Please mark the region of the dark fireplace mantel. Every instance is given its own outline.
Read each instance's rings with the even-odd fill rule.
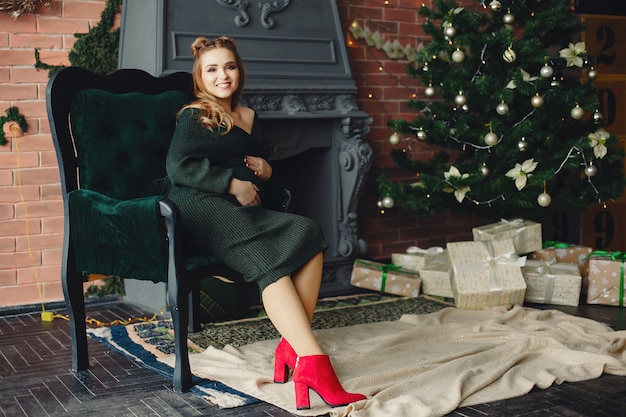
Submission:
[[[241,102],[258,113],[272,148],[271,161],[275,172],[281,172],[294,188],[295,212],[315,219],[322,227],[330,247],[326,252],[321,295],[335,295],[350,290],[349,280],[354,258],[366,252],[367,245],[358,235],[357,205],[365,177],[372,163],[372,149],[363,139],[370,129],[371,117],[359,110],[356,101],[356,88],[350,69],[345,43],[335,0],[146,0],[137,1],[123,0],[119,68],[140,68],[156,76],[179,71],[190,71],[194,61],[188,47],[198,35],[213,38],[222,35],[235,37],[249,75]]]

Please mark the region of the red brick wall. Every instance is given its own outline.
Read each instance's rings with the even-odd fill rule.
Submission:
[[[97,24],[105,4],[104,0],[52,0],[50,7],[41,6],[34,15],[24,15],[16,20],[5,14],[0,14],[0,114],[15,105],[27,120],[30,129],[15,140],[8,134],[9,143],[0,147],[0,307],[61,300],[60,267],[63,228],[62,207],[58,171],[45,110],[45,89],[48,78],[47,72],[34,69],[34,48],[39,48],[42,62],[53,65],[69,64],[67,57],[75,40],[74,33],[84,33]],[[394,208],[381,215],[378,210],[375,179],[381,173],[399,177],[406,174],[399,172],[390,158],[389,129],[385,126],[389,117],[412,117],[406,105],[411,93],[421,94],[422,87],[405,75],[407,61],[390,60],[385,53],[367,45],[363,40],[353,40],[347,29],[355,19],[362,25],[379,31],[389,40],[399,39],[403,45],[409,43],[415,48],[422,41],[421,20],[416,13],[421,4],[431,5],[431,0],[394,0],[385,5],[383,0],[337,0],[349,48],[352,69],[358,88],[358,106],[374,119],[366,140],[374,149],[374,161],[360,204],[360,228],[362,237],[369,243],[369,258],[382,259],[411,245],[427,246],[442,245],[447,241],[470,238],[473,219],[438,215],[425,220],[418,219],[411,213]],[[431,155],[430,151],[417,149],[417,154],[426,159]]]
[[[63,211],[57,165],[45,109],[45,90],[48,79],[47,71],[39,71],[34,68],[34,47],[39,49],[42,62],[53,65],[69,65],[67,56],[75,41],[74,33],[85,33],[98,23],[105,4],[105,0],[65,0],[51,2],[50,7],[41,6],[33,15],[25,14],[15,20],[7,14],[0,14],[0,115],[5,116],[8,108],[15,105],[25,117],[29,127],[23,135],[14,139],[10,133],[5,135],[9,142],[0,148],[0,307],[61,300],[60,271],[63,225]]]
[[[417,218],[413,213],[397,208],[387,209],[383,216],[377,206],[376,178],[383,173],[392,178],[402,178],[408,176],[394,164],[390,156],[393,147],[388,140],[392,132],[387,126],[387,119],[392,118],[414,119],[415,114],[406,107],[412,93],[423,97],[423,87],[415,80],[406,75],[407,60],[390,60],[386,53],[366,44],[365,40],[355,40],[346,29],[346,37],[352,70],[358,89],[358,106],[374,119],[366,140],[374,149],[374,161],[359,206],[360,236],[367,241],[369,249],[368,258],[381,259],[390,257],[392,252],[403,252],[408,246],[417,245],[421,247],[444,246],[446,241],[471,239],[471,227],[479,222],[475,218],[446,215],[433,215],[427,219]],[[417,14],[422,3],[431,8],[432,0],[395,0],[384,6],[384,0],[338,0],[343,26],[347,29],[355,19],[361,27],[369,27],[372,32],[378,31],[389,41],[399,40],[402,45],[410,44],[414,50],[421,43],[426,44],[429,40],[424,37],[422,29],[423,19]],[[411,144],[413,158],[429,158],[433,155],[432,150],[418,144]]]

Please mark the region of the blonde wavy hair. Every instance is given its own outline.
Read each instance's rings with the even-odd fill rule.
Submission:
[[[210,40],[204,37],[198,37],[191,45],[190,49],[194,59],[194,63],[192,69],[192,75],[194,86],[194,93],[197,99],[180,110],[182,111],[188,108],[199,108],[201,112],[199,120],[202,126],[213,131],[223,128],[223,134],[228,133],[235,124],[232,118],[217,101],[213,95],[208,92],[202,80],[201,56],[207,52],[219,48],[225,48],[230,50],[234,55],[240,75],[239,84],[231,99],[231,108],[236,107],[239,103],[242,93],[246,77],[246,71],[245,66],[237,50],[237,45],[235,39],[225,36],[220,36],[214,40]]]

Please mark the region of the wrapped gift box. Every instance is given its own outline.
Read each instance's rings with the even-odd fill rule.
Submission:
[[[421,288],[423,293],[429,295],[453,298],[454,294],[452,290],[452,266],[448,255],[443,259],[438,259],[437,261],[429,262],[425,266],[418,270],[422,281]]]
[[[599,304],[623,307],[626,304],[624,284],[624,270],[626,267],[624,263],[623,255],[616,257],[609,254],[605,256],[594,256],[592,251],[592,256],[589,261],[589,285],[587,295],[587,304]]]
[[[526,288],[526,284],[520,268],[525,264],[526,257],[520,257],[516,254],[512,238],[473,242],[449,242],[447,246],[453,270],[452,288],[457,308],[476,310],[492,306],[503,305],[523,304]]]
[[[428,249],[424,249],[413,246],[406,249],[406,253],[398,253],[392,254],[392,263],[395,265],[400,265],[403,269],[417,271],[421,279],[421,291],[425,294],[450,298],[453,298],[451,282],[451,265],[449,256],[446,250],[440,247],[432,247]]]
[[[417,271],[421,268],[423,268],[425,264],[435,262],[444,262],[447,258],[447,254],[442,247],[432,247],[427,249],[423,249],[416,246],[407,247],[406,253],[392,253],[392,261],[393,264],[402,266],[402,268],[410,271]]]
[[[408,297],[418,297],[421,285],[421,280],[418,272],[405,270],[400,267],[393,264],[384,264],[365,260],[355,259],[353,266],[352,273],[350,282],[352,286]]]
[[[566,243],[562,242],[547,241],[543,243],[543,248],[534,252],[530,257],[531,259],[549,261],[553,259],[560,263],[568,263],[578,265],[582,280],[582,284],[581,289],[583,293],[586,293],[588,285],[589,267],[589,261],[588,256],[592,251],[591,247]]]
[[[526,254],[538,250],[542,248],[542,237],[541,224],[531,221],[523,219],[518,219],[508,220],[502,219],[500,222],[472,228],[474,241],[480,241],[511,238],[517,254]]]
[[[528,302],[548,304],[577,306],[580,299],[582,278],[579,270],[578,265],[569,263],[559,263],[552,261],[546,261],[528,260],[522,270],[523,275],[526,281],[527,287],[524,300]]]

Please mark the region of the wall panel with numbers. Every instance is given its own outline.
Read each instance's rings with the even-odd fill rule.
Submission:
[[[594,66],[598,73],[595,85],[599,95],[600,110],[604,116],[604,129],[620,137],[619,148],[625,149],[626,139],[626,16],[583,14],[581,19],[585,25],[583,37],[588,53],[594,57]],[[618,201],[591,206],[581,217],[581,243],[598,250],[626,250],[626,199],[623,195]]]

